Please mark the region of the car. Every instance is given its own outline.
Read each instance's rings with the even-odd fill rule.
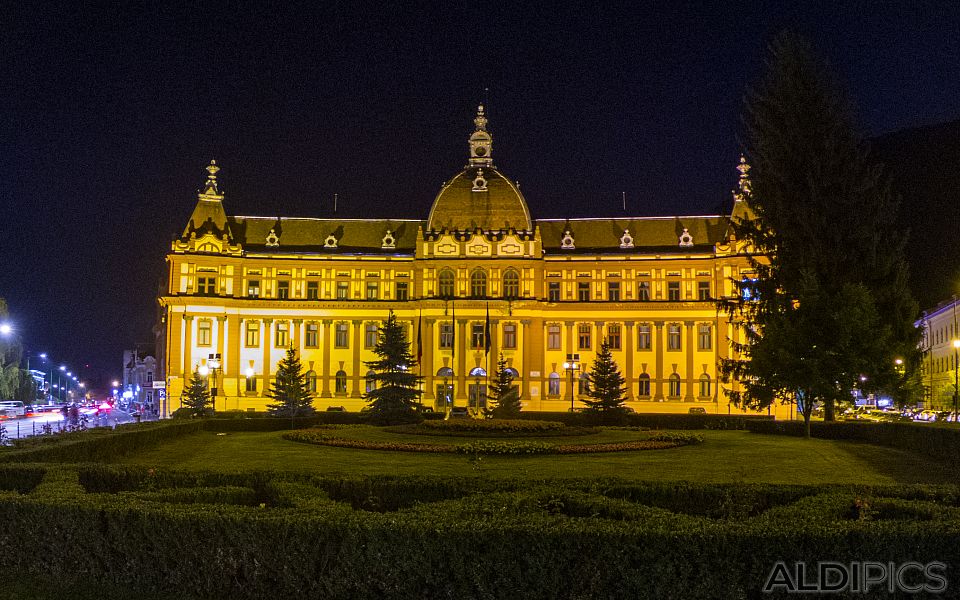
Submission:
[[[346,412],[346,410],[344,406],[328,406],[326,410],[328,412]]]
[[[703,407],[692,407],[688,409],[688,414],[706,414],[707,412],[705,408]]]

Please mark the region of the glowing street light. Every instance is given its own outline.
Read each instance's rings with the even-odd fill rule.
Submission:
[[[13,330],[12,326],[8,323],[3,323],[1,324],[0,325],[0,334],[4,335],[5,336],[11,334]]]

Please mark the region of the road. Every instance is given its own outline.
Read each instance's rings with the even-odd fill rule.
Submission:
[[[6,419],[0,422],[6,429],[9,439],[15,439],[42,434],[44,425],[49,423],[55,433],[67,427],[61,412],[57,411],[38,414],[34,416],[12,419]],[[136,420],[128,413],[118,409],[112,409],[108,415],[97,417],[92,414],[88,416],[87,427],[114,427],[119,424],[134,422]]]

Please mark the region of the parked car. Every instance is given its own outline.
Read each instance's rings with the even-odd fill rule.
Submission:
[[[703,407],[692,407],[688,409],[688,414],[706,414],[707,410]]]
[[[346,410],[344,406],[328,406],[326,410],[328,412],[346,412]]]
[[[461,406],[453,406],[448,414],[448,418],[470,418],[469,408]]]

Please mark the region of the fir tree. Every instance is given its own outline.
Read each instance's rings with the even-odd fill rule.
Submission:
[[[266,396],[274,400],[274,404],[268,405],[268,412],[273,416],[294,418],[311,415],[314,411],[312,404],[313,397],[301,363],[295,349],[291,346],[287,351],[285,358],[279,361],[275,380]]]
[[[391,310],[387,320],[383,321],[378,333],[378,340],[373,351],[379,358],[377,360],[365,362],[366,366],[375,373],[368,378],[374,382],[374,388],[363,396],[370,406],[373,420],[380,422],[403,422],[417,420],[416,408],[422,393],[419,388],[423,378],[415,374],[416,360],[410,351],[409,344],[403,327],[397,320],[394,314]]]
[[[592,400],[583,400],[587,411],[603,416],[622,416],[625,412],[625,381],[616,363],[613,358],[607,343],[603,342],[592,367],[585,377],[588,386],[587,395]]]
[[[490,392],[487,398],[495,405],[488,411],[493,418],[512,418],[517,416],[521,410],[520,396],[518,386],[513,384],[513,376],[507,367],[506,361],[501,352],[498,360],[497,369],[494,375],[494,379],[490,386]]]
[[[848,104],[825,63],[816,58],[810,44],[793,34],[783,34],[771,45],[765,77],[747,96],[745,114],[746,136],[744,153],[752,171],[749,186],[742,182],[734,212],[733,230],[755,273],[754,279],[733,282],[740,294],[719,302],[721,309],[743,325],[744,341],[732,344],[739,356],[720,362],[724,381],[739,380],[740,389],[725,391],[736,405],[759,410],[779,401],[802,401],[800,409],[808,424],[813,405],[822,401],[829,420],[837,403],[847,399],[864,374],[872,386],[882,386],[893,392],[906,393],[916,364],[917,333],[912,326],[918,308],[906,288],[907,270],[902,254],[904,237],[894,224],[897,203],[884,172],[872,163],[851,117]],[[907,368],[897,371],[893,360],[900,356]]]
[[[202,417],[206,415],[209,409],[210,399],[209,393],[206,386],[205,378],[196,371],[194,371],[183,395],[182,402],[182,406],[187,409],[192,416]]]

